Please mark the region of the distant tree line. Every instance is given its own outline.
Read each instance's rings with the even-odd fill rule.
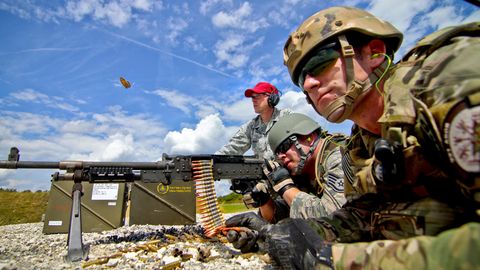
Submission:
[[[1,188],[0,186],[0,191],[9,192],[33,192],[33,191],[26,189],[28,190],[18,191],[16,189],[12,188]],[[49,192],[46,190],[44,191],[40,190],[38,190],[34,192],[40,193],[38,192]]]
[[[241,194],[233,193],[233,192],[227,195],[218,197],[218,202],[221,203],[225,203],[242,202],[242,196]]]

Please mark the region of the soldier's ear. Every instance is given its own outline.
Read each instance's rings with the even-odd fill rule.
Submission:
[[[386,46],[384,42],[382,40],[378,39],[372,39],[366,46],[364,51],[365,55],[369,59],[365,59],[369,62],[369,66],[373,69],[374,69],[381,65],[385,60]]]

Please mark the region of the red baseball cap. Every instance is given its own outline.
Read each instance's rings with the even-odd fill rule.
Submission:
[[[250,89],[247,89],[245,92],[245,96],[247,97],[251,97],[253,93],[257,93],[258,94],[262,93],[273,94],[278,94],[278,89],[273,85],[267,82],[260,82],[256,84],[254,88]]]

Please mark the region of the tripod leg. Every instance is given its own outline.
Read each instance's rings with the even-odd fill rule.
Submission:
[[[66,260],[70,262],[79,261],[86,258],[88,254],[88,247],[83,245],[82,239],[81,216],[81,205],[82,187],[81,183],[75,183],[72,190],[72,204],[70,222],[69,230],[68,235],[68,254],[67,252]]]

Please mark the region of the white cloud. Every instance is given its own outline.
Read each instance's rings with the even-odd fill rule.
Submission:
[[[166,39],[170,41],[171,43],[176,44],[178,36],[180,36],[184,29],[185,30],[188,26],[188,25],[187,21],[181,18],[174,18],[172,17],[168,19],[167,24],[167,29],[171,31],[170,32],[166,37]]]
[[[31,102],[45,105],[52,108],[61,109],[66,111],[73,112],[79,111],[79,108],[72,105],[65,101],[63,97],[53,96],[51,97],[39,92],[32,89],[21,90],[16,92],[12,92],[10,95],[11,98],[21,101]]]
[[[275,78],[279,77],[282,73],[286,71],[286,67],[277,59],[272,59],[272,55],[266,54],[262,56],[253,60],[249,67],[249,73],[252,77],[251,81],[262,81],[262,78]],[[270,80],[271,83],[275,84],[274,80]]]
[[[11,146],[17,146],[21,151],[21,160],[70,160],[137,161],[155,161],[164,151],[162,138],[166,131],[164,127],[156,119],[140,114],[129,114],[118,107],[110,107],[107,113],[86,113],[77,115],[68,120],[40,114],[0,110],[0,154],[7,154]],[[22,169],[6,176],[4,172],[0,173],[0,185],[22,189],[29,188],[19,179],[26,174]],[[35,179],[39,182],[34,185],[36,189],[48,190],[49,178],[40,179],[36,176],[29,173],[31,179]],[[24,94],[23,98],[32,97]]]
[[[262,28],[268,27],[268,21],[263,17],[257,20],[250,18],[250,16],[252,13],[252,8],[249,2],[244,2],[237,10],[230,12],[225,12],[223,11],[219,12],[212,17],[212,22],[215,27],[222,28],[227,28],[245,30],[251,33],[253,33]]]
[[[151,12],[154,8],[161,9],[162,7],[162,2],[157,2],[149,0],[119,1],[111,1],[107,2],[100,0],[87,0],[73,1],[71,0],[66,3],[64,10],[64,17],[72,19],[76,21],[81,21],[87,17],[91,17],[92,19],[101,21],[112,25],[116,27],[122,27],[131,21],[134,16],[133,14],[135,10]]]
[[[430,0],[404,1],[386,0],[375,0],[370,2],[368,10],[375,15],[391,23],[401,31],[404,35],[404,39],[402,47],[398,54],[403,55],[407,49],[411,48],[415,42],[428,33],[448,26],[460,24],[466,22],[475,21],[480,19],[480,13],[478,10],[470,14],[464,14],[465,10],[457,6],[455,1],[448,0],[441,2]],[[395,7],[395,12],[391,12],[392,7]]]
[[[368,10],[373,14],[391,23],[401,31],[404,32],[411,26],[413,20],[417,14],[425,12],[430,9],[435,2],[432,0],[401,1],[389,0],[374,0],[370,2]],[[392,7],[395,7],[393,13],[392,11]]]
[[[157,8],[162,6],[162,1],[157,0],[153,1],[149,0],[133,0],[132,3],[132,7],[136,8],[137,9],[146,11],[150,11],[152,10],[154,5],[156,5]]]
[[[211,115],[204,118],[196,125],[194,129],[184,128],[180,131],[172,131],[167,134],[164,139],[165,149],[167,153],[174,154],[214,153],[217,150],[222,146],[219,142],[226,142],[226,128],[217,114]]]
[[[13,97],[13,98],[24,101],[33,101],[37,103],[43,101],[45,101],[49,99],[47,95],[41,93],[31,89],[25,89],[25,90],[17,92],[14,92],[9,95]]]
[[[198,41],[192,36],[186,36],[184,41],[187,47],[193,49],[194,51],[203,52],[207,52],[208,50]]]
[[[480,21],[480,9],[478,9],[476,10],[464,19],[462,22],[463,23],[471,22]]]
[[[247,98],[242,98],[242,99],[238,101],[228,105],[223,108],[224,118],[231,121],[245,122],[251,119],[256,115],[254,111],[251,99]]]
[[[200,4],[200,8],[199,10],[202,15],[206,15],[212,8],[214,6],[219,4],[220,3],[232,4],[232,0],[205,0],[207,1],[202,1]]]
[[[145,93],[150,94],[158,95],[166,101],[166,105],[176,108],[180,110],[186,114],[191,114],[193,111],[196,118],[203,118],[216,113],[220,110],[229,105],[226,105],[209,96],[199,97],[193,99],[191,95],[184,94],[180,91],[176,90],[163,90],[159,89],[152,91],[145,91]]]
[[[215,45],[215,49],[214,53],[217,58],[217,63],[221,64],[225,62],[229,69],[237,69],[245,66],[249,59],[249,55],[252,49],[262,44],[264,39],[260,37],[261,38],[256,39],[253,43],[247,44],[247,37],[243,35],[239,34],[230,33],[223,39],[218,41]]]
[[[57,127],[62,125],[63,121],[52,117],[24,112],[20,112],[0,111],[0,140],[6,140],[10,138],[15,138],[24,134],[42,134],[49,133]]]
[[[147,93],[154,94],[159,96],[166,100],[166,101],[168,105],[176,108],[187,114],[191,114],[190,104],[191,106],[191,98],[186,95],[174,90],[168,90],[156,89],[158,90],[150,91],[145,92]]]
[[[5,178],[9,175],[11,175],[14,171],[7,169],[0,169],[0,179],[4,179]]]
[[[101,155],[100,160],[110,161],[111,160],[126,160],[130,156],[134,155],[135,148],[133,147],[134,143],[132,134],[121,134],[117,133],[110,137],[108,145],[106,145],[105,149]]]
[[[297,25],[292,25],[292,22],[296,22],[299,24],[298,18],[307,18],[304,16],[309,15],[298,11],[306,5],[310,5],[309,1],[293,0],[285,0],[280,3],[276,3],[277,5],[272,9],[268,11],[268,15],[266,16],[270,22],[276,25],[280,26],[289,31],[292,31],[299,26]],[[318,6],[318,11],[323,7]]]

